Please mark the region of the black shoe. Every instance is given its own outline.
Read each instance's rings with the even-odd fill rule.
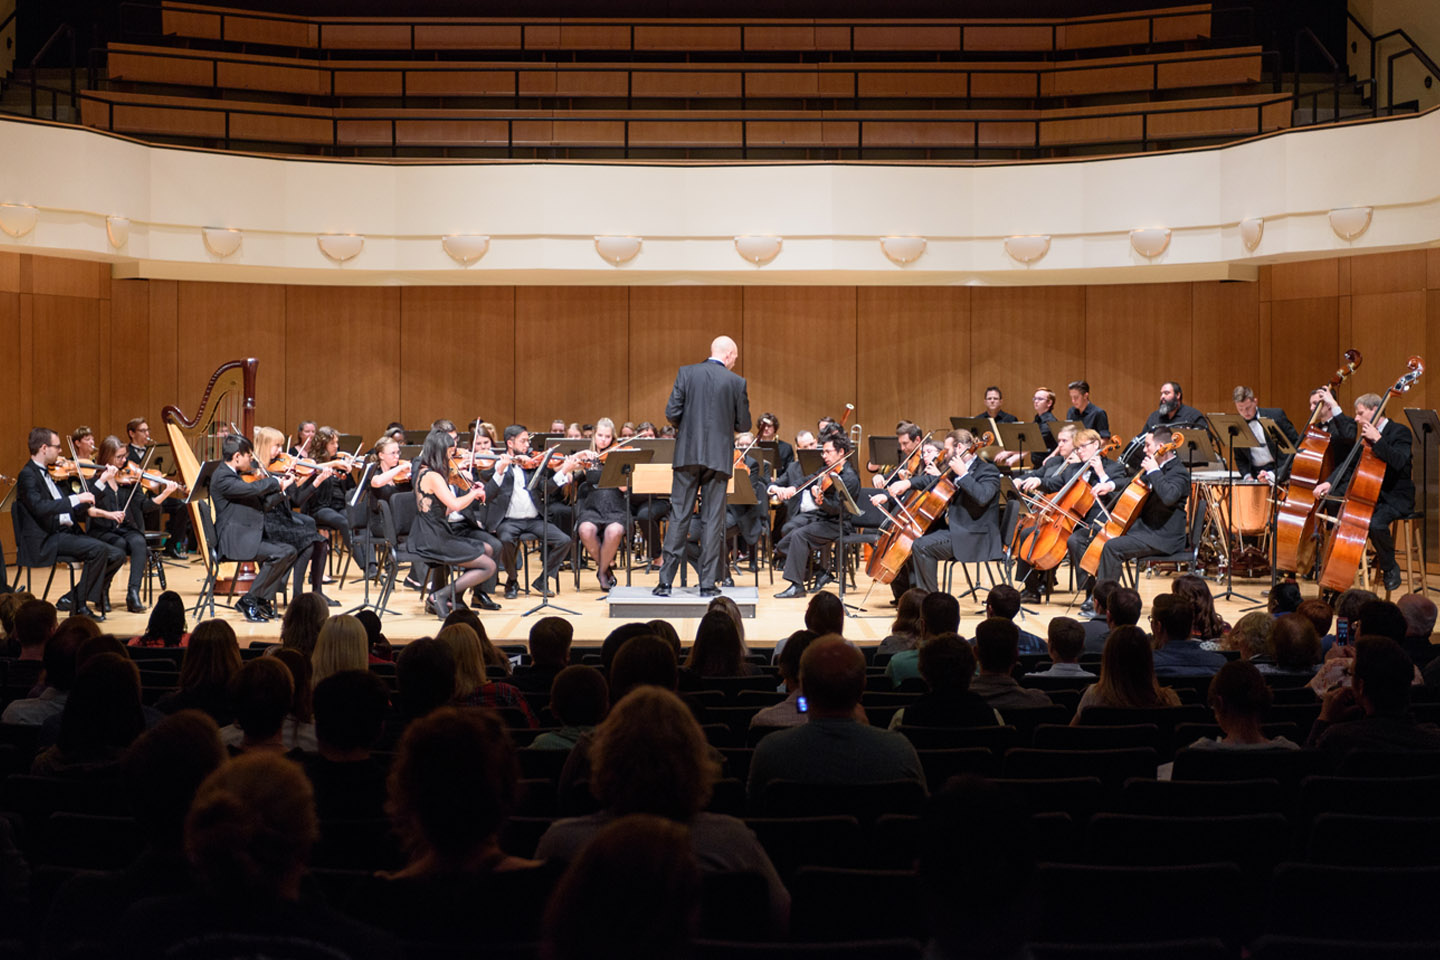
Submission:
[[[477,590],[472,594],[472,598],[476,606],[483,610],[492,611],[497,611],[502,609],[501,605],[497,603],[487,595]]]
[[[1400,568],[1397,566],[1384,573],[1384,586],[1387,591],[1393,591],[1401,586],[1402,578]]]
[[[138,589],[131,589],[127,591],[126,602],[126,608],[128,613],[144,613],[146,608],[141,599]]]
[[[107,619],[103,611],[92,610],[88,605],[82,604],[72,612],[71,616],[78,616],[87,617],[98,622],[103,621]]]
[[[320,591],[314,591],[320,598],[324,600],[327,606],[332,607],[338,607],[341,605],[339,601],[329,597]]]
[[[413,577],[413,575],[408,575],[404,580],[404,585],[416,590],[423,590],[426,584],[416,581]]]
[[[267,620],[276,620],[281,618],[269,600],[257,599],[255,603],[258,612]]]
[[[671,586],[668,584],[659,584],[652,589],[652,595],[659,597],[667,597],[671,596]]]
[[[1020,599],[1022,603],[1031,602],[1037,603],[1041,601],[1041,595],[1035,588],[1027,587],[1020,593]]]
[[[812,590],[812,592],[820,592],[825,587],[834,581],[834,577],[827,571],[822,571],[816,576]]]
[[[731,588],[735,587],[735,582],[731,576],[726,576],[719,585],[725,588]]]
[[[549,576],[542,576],[532,581],[531,586],[532,590],[547,598],[554,597],[555,593],[549,588]]]
[[[426,604],[426,611],[443,620],[447,618],[454,608],[450,598],[453,594],[453,590],[447,587],[428,598]]]
[[[1086,599],[1078,610],[1081,617],[1089,619],[1095,619],[1096,613],[1094,606],[1093,599]]]
[[[99,602],[98,605],[100,612],[107,613],[111,611],[112,607],[107,593]]]
[[[258,602],[252,598],[242,597],[236,602],[236,606],[248,622],[257,623],[267,622],[267,617],[261,612]]]
[[[55,604],[57,611],[64,612],[69,611],[72,606],[72,600],[68,594],[58,599]]]
[[[802,598],[806,596],[806,592],[801,585],[792,583],[786,590],[774,596],[778,599],[785,599]]]
[[[518,585],[513,582],[505,584],[504,591],[504,599],[511,600],[518,598]]]
[[[708,586],[699,588],[699,596],[703,598],[719,596],[721,595],[721,589],[717,586]]]

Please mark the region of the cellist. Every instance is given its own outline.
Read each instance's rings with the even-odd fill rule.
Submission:
[[[1370,444],[1373,454],[1386,465],[1379,496],[1369,523],[1369,541],[1375,552],[1375,566],[1382,572],[1386,591],[1400,587],[1401,573],[1395,559],[1393,536],[1389,527],[1394,520],[1411,512],[1414,506],[1415,490],[1412,478],[1412,435],[1407,427],[1387,417],[1377,417],[1383,398],[1370,392],[1355,399],[1355,416],[1353,420],[1341,414],[1332,419],[1332,436],[1353,441],[1357,436]],[[1346,456],[1328,480],[1317,485],[1314,492],[1317,499],[1333,491],[1344,492],[1348,486],[1359,458]]]
[[[974,444],[974,438],[968,430],[956,429],[946,436],[945,451],[955,491],[947,510],[949,529],[928,533],[915,542],[912,557],[917,585],[928,592],[936,592],[938,583],[937,573],[939,560],[953,559],[963,562],[985,562],[1000,558],[1003,552],[1000,530],[999,499],[1001,480],[999,469],[993,464],[980,459],[977,454],[965,452]]]
[[[1170,426],[1154,426],[1144,436],[1144,454],[1138,479],[1151,489],[1133,523],[1124,535],[1113,538],[1106,542],[1101,552],[1096,574],[1085,587],[1086,598],[1079,611],[1086,617],[1094,617],[1093,585],[1100,580],[1119,578],[1125,561],[1149,556],[1169,554],[1184,548],[1187,538],[1187,520],[1186,507],[1191,485],[1189,469],[1173,452],[1160,453],[1170,440],[1175,429]],[[1073,552],[1073,543],[1070,555],[1078,570],[1079,555]]]
[[[1102,502],[1113,494],[1127,480],[1123,463],[1100,456],[1103,441],[1098,431],[1067,426],[1057,439],[1057,451],[1069,447],[1059,470],[1044,476],[1029,476],[1018,485],[1028,492],[1038,491],[1043,494],[1052,494],[1061,490],[1083,469],[1088,467],[1093,470],[1082,482],[1090,483],[1096,502],[1067,540],[1067,553],[1076,570],[1090,539],[1090,523],[1103,515]],[[1023,581],[1022,601],[1039,602],[1042,579],[1047,581],[1045,589],[1053,589],[1055,570],[1041,571],[1032,569],[1023,557],[1016,557],[1016,573]]]

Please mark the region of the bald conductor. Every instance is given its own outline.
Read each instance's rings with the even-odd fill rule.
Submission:
[[[670,514],[659,581],[652,593],[668,597],[675,574],[683,558],[697,493],[700,497],[700,596],[712,596],[720,594],[726,514],[726,487],[733,470],[735,433],[751,429],[751,420],[746,381],[731,370],[738,357],[738,347],[730,337],[720,336],[711,343],[709,359],[679,369],[666,409],[666,418],[676,429]]]

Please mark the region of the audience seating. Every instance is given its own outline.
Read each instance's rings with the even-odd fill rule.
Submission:
[[[912,939],[856,940],[844,943],[763,943],[710,940],[700,939],[694,943],[691,955],[698,960],[803,960],[807,958],[849,960],[920,960],[923,951],[920,943]]]
[[[1218,781],[1163,781],[1150,778],[1136,778],[1125,783],[1118,808],[1129,813],[1163,816],[1226,816],[1262,813],[1279,813],[1290,808],[1279,782],[1273,779]]]
[[[1433,909],[1434,890],[1440,889],[1440,866],[1408,867],[1350,867],[1316,864],[1284,863],[1274,871],[1265,916],[1265,933],[1302,938],[1322,931],[1327,939],[1356,941],[1353,947],[1361,955],[1369,953],[1358,945],[1374,941],[1409,942],[1440,942],[1440,913]]]
[[[1006,778],[1037,779],[1094,776],[1100,779],[1109,794],[1118,795],[1125,781],[1132,777],[1155,777],[1158,756],[1152,747],[1093,750],[1046,750],[1030,748],[1015,748],[1008,751],[1003,761],[1002,776]]]
[[[1314,864],[1361,867],[1423,867],[1440,863],[1440,819],[1430,810],[1429,815],[1409,817],[1335,813],[1319,813],[1313,819],[1306,849],[1306,860]]]
[[[824,815],[851,815],[867,826],[884,813],[918,814],[924,802],[926,788],[913,781],[889,781],[865,784],[817,784],[777,779],[768,784],[761,799],[761,808],[767,817],[798,817]]]
[[[844,815],[776,818],[746,818],[745,822],[755,833],[782,878],[788,881],[801,866],[851,867],[863,864],[864,838],[860,823],[855,817]]]
[[[920,901],[918,876],[910,870],[868,870],[807,866],[799,869],[789,883],[792,897],[791,932],[796,939],[814,941],[835,941],[912,936],[920,935],[926,928]]]
[[[1034,940],[1045,943],[1106,943],[1173,939],[1214,938],[1230,945],[1238,942],[1246,907],[1241,898],[1241,872],[1233,863],[1174,866],[1103,866],[1041,863],[1036,873],[1037,902]]]

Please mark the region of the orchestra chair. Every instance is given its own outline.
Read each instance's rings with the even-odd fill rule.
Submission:
[[[211,505],[208,500],[192,502],[200,519],[205,538],[205,577],[195,603],[191,610],[192,616],[199,617],[202,609],[208,610],[208,618],[215,618],[217,580],[221,563],[236,563],[236,572],[229,579],[229,588],[225,605],[233,609],[236,589],[239,582],[239,564],[254,562],[254,558],[229,558],[220,555]],[[288,601],[289,575],[279,586],[278,595]]]
[[[1156,564],[1170,564],[1187,565],[1190,571],[1197,573],[1200,569],[1198,551],[1203,539],[1203,532],[1210,508],[1209,502],[1202,499],[1201,503],[1194,512],[1187,530],[1187,543],[1181,550],[1170,554],[1146,556],[1138,559],[1138,563],[1143,566],[1147,576],[1151,575]],[[1132,567],[1137,561],[1125,561],[1126,573],[1132,589],[1138,589],[1138,571]]]
[[[1424,534],[1424,510],[1416,510],[1398,518],[1391,523],[1392,536],[1396,546],[1397,560],[1402,550],[1405,573],[1405,579],[1410,592],[1429,596],[1428,579],[1424,565],[1424,555],[1421,539]],[[1362,553],[1360,565],[1357,571],[1357,586],[1370,590],[1371,574],[1367,547]],[[1384,599],[1388,601],[1392,591],[1384,589]]]
[[[39,564],[26,548],[24,540],[20,536],[19,511],[25,509],[18,499],[13,502],[11,507],[12,525],[16,546],[16,572],[15,583],[18,588],[19,572],[24,571],[26,591],[33,593],[31,582],[32,571],[39,569],[48,569],[49,573],[40,599],[47,600],[55,573],[55,567],[64,564],[68,572],[70,583],[69,593],[73,605],[75,601],[76,575],[77,568],[83,568],[83,562],[57,555],[54,565]]]
[[[144,569],[143,596],[147,605],[153,605],[155,592],[154,580],[158,577],[161,592],[168,589],[164,568],[162,551],[169,537],[169,532],[145,531],[147,550],[146,564]]]

